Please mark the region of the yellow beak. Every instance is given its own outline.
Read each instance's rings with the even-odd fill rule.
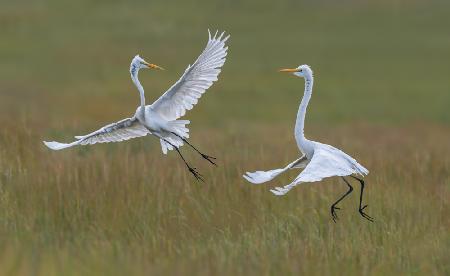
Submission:
[[[159,66],[154,64],[147,63],[145,64],[149,67],[147,68],[154,69],[165,70],[165,69]]]
[[[296,68],[292,69],[280,69],[279,72],[289,72],[287,73],[299,72],[300,70]]]

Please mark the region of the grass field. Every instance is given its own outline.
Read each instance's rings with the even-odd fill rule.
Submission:
[[[190,0],[177,3],[165,1],[54,1],[50,0],[0,1],[0,244],[0,275],[278,275],[450,275],[450,97],[448,80],[450,53],[448,1],[295,1],[220,1]],[[41,140],[69,141],[73,135],[83,134],[133,114],[139,99],[127,72],[131,58],[137,54],[168,69],[163,72],[142,72],[140,76],[149,101],[157,98],[197,56],[206,42],[208,28],[225,30],[231,34],[229,56],[219,80],[186,117],[191,120],[191,142],[219,159],[219,168],[212,167],[185,148],[186,157],[205,175],[206,183],[197,183],[173,152],[163,157],[158,141],[152,136],[117,144],[82,147],[54,153],[43,146]],[[366,193],[367,213],[375,218],[374,224],[364,220],[357,213],[358,192],[341,204],[338,223],[331,221],[329,207],[347,188],[337,178],[299,186],[280,199],[269,192],[271,187],[287,184],[299,172],[293,171],[266,185],[252,187],[240,175],[249,170],[276,168],[298,157],[293,135],[293,126],[304,81],[276,73],[277,68],[309,63],[315,71],[316,81],[306,123],[306,134],[309,138],[334,145],[355,157],[370,170]]]

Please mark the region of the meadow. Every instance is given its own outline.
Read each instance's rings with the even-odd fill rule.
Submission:
[[[450,54],[448,1],[275,1],[221,1],[189,0],[180,2],[158,1],[60,1],[46,0],[12,1],[0,0],[0,258],[0,275],[395,275],[450,275],[450,98],[448,77]],[[156,138],[145,137],[122,143],[81,147],[53,153],[42,144],[43,140],[70,141],[73,136],[88,133],[104,125],[132,115],[139,101],[138,94],[129,77],[128,68],[132,57],[137,54],[167,69],[163,72],[141,72],[140,77],[150,103],[176,81],[188,64],[193,62],[206,43],[208,28],[224,30],[231,34],[229,55],[219,79],[185,118],[191,120],[191,142],[207,153],[218,158],[218,168],[212,167],[185,146],[182,151],[204,176],[207,183],[196,182],[174,152],[164,157]],[[368,214],[375,218],[374,224],[362,219],[357,212],[359,187],[355,182],[356,193],[341,203],[337,223],[332,222],[329,207],[347,188],[341,180],[333,178],[317,183],[300,185],[283,197],[275,197],[268,189],[289,183],[299,172],[294,170],[266,185],[253,186],[240,177],[246,171],[276,168],[297,158],[299,154],[293,136],[294,121],[303,89],[303,80],[276,73],[279,68],[296,66],[305,63],[311,65],[315,73],[316,81],[306,120],[306,135],[311,139],[337,146],[357,159],[371,171],[366,180],[365,200]]]

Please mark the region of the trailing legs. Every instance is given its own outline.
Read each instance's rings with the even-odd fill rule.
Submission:
[[[191,147],[205,159],[212,164],[216,166],[218,165],[212,160],[214,160],[217,158],[209,156],[201,152],[195,147],[191,144],[184,138],[174,132],[171,133],[173,134],[181,139],[187,144]]]
[[[178,148],[179,147],[177,147],[165,139],[163,139],[166,143],[170,144],[178,153],[185,164],[190,172],[192,173],[197,180],[198,181],[200,181],[205,182],[202,175],[196,170],[196,168],[190,166],[185,159]]]

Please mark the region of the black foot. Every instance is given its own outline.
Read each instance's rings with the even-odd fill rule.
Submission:
[[[197,180],[198,181],[205,182],[202,175],[197,171],[196,172],[196,168],[188,167],[189,170],[194,176]]]
[[[332,205],[331,208],[331,215],[334,222],[336,223],[336,222],[338,218],[336,211],[336,210],[340,210],[340,208],[335,206],[336,205]]]
[[[375,221],[374,220],[374,219],[365,213],[364,212],[363,210],[369,205],[367,205],[363,206],[363,207],[359,209],[359,213],[362,214],[360,215],[371,222]]]
[[[218,165],[212,160],[217,160],[215,159],[217,158],[209,156],[205,154],[201,154],[201,156],[212,164],[216,166]]]

